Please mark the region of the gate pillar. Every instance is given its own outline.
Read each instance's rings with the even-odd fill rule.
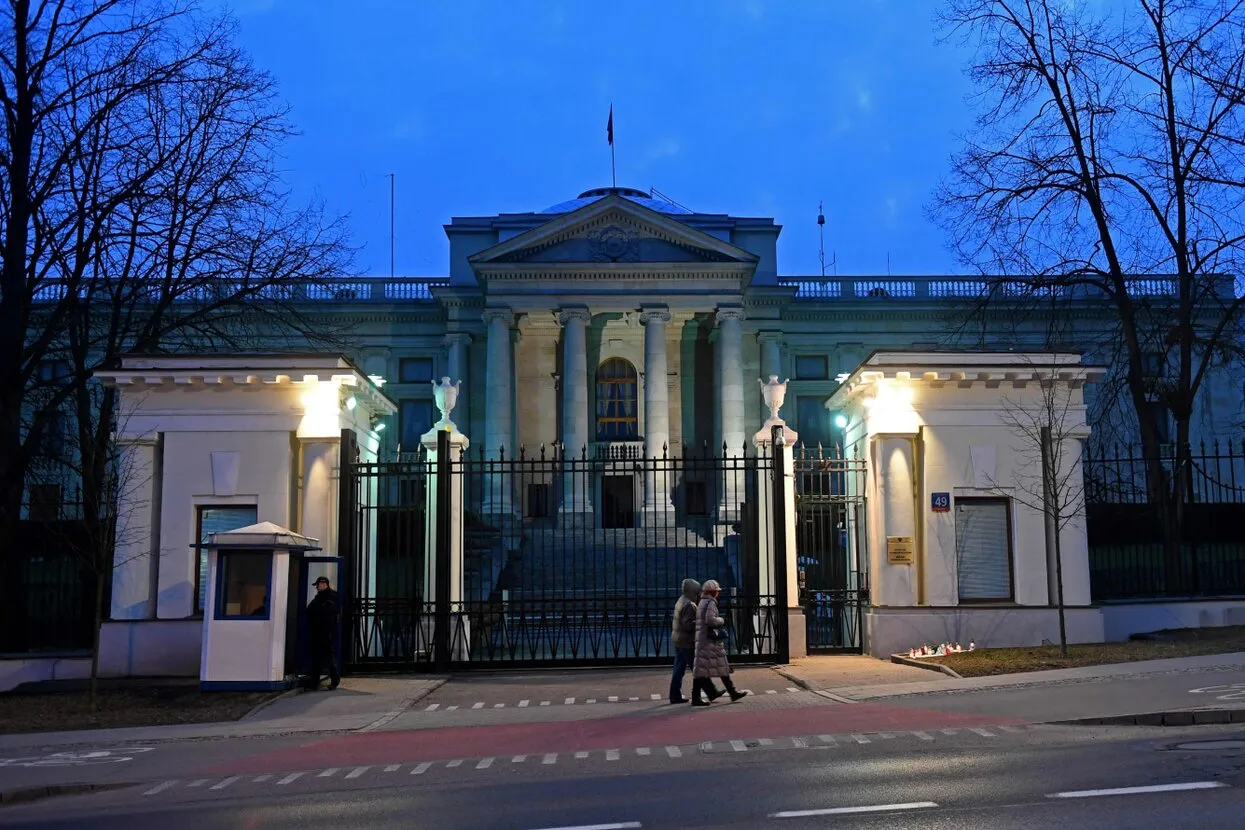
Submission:
[[[759,594],[763,597],[772,597],[774,618],[768,627],[763,626],[764,620],[758,620],[759,630],[786,631],[786,650],[779,642],[779,651],[790,658],[807,657],[807,631],[804,610],[800,603],[797,558],[794,465],[791,449],[798,439],[798,433],[788,428],[780,418],[771,417],[753,439],[759,455],[772,459],[771,486],[758,487],[758,554]]]
[[[433,476],[433,485],[426,488],[424,597],[422,618],[425,641],[433,644],[436,662],[467,659],[469,652],[469,616],[464,606],[464,511],[462,459],[471,442],[445,417],[420,439],[427,452]]]

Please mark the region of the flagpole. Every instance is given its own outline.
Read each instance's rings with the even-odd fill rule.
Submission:
[[[613,118],[613,107],[611,101],[607,126],[607,138],[611,152],[611,171],[612,189],[617,189],[616,180],[615,151],[614,141]]]
[[[611,166],[612,188],[616,189],[616,178],[615,155],[615,149],[613,144],[611,142]]]

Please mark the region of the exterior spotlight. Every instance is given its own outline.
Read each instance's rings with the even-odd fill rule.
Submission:
[[[835,427],[841,430],[846,428],[848,424],[848,418],[842,414],[837,414],[834,418],[833,422]]]
[[[357,405],[357,401],[356,397],[352,395],[346,400],[345,404],[347,409],[351,411],[355,409]]]
[[[387,425],[383,422],[379,422],[374,428],[377,433],[384,431]]]

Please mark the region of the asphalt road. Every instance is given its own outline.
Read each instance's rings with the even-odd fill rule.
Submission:
[[[231,781],[222,787],[155,786],[0,808],[0,826],[66,830],[70,828],[196,827],[208,830],[305,827],[534,830],[595,827],[605,830],[647,828],[857,827],[861,828],[1068,827],[1164,828],[1238,826],[1245,804],[1245,730],[1201,727],[1180,729],[1040,727],[986,737],[971,731],[948,741],[876,737],[866,742],[744,748],[711,745],[680,757],[594,754],[579,763],[546,765],[532,759],[422,770],[404,765],[322,777],[303,776],[283,789],[277,779]]]

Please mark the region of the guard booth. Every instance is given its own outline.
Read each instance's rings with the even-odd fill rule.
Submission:
[[[239,529],[211,534],[208,540],[208,602],[204,610],[200,686],[202,690],[254,691],[292,688],[298,672],[300,633],[309,564],[302,561],[307,552],[320,550],[319,541],[266,521]]]

